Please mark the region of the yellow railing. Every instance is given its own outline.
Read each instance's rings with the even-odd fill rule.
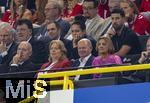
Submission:
[[[100,73],[104,73],[119,72],[125,71],[138,70],[145,70],[150,69],[150,64],[141,64],[143,65],[138,65],[124,66],[107,67],[99,68],[97,68],[93,69],[95,68],[81,70],[77,70],[69,71],[59,72],[51,73],[43,74],[39,75],[38,79],[39,78],[55,78],[67,76],[70,77],[68,76],[82,75],[91,74]]]
[[[143,70],[150,69],[150,64],[141,64],[143,65],[139,65],[123,66],[108,67],[100,68],[91,69],[79,70],[68,71],[62,72],[58,72],[47,74],[43,74],[39,75],[38,79],[39,78],[51,78],[64,77],[64,81],[63,88],[65,90],[67,89],[68,85],[71,85],[74,83],[70,82],[71,84],[68,83],[67,81],[69,80],[69,76],[82,75],[91,74],[100,73],[104,73],[119,72],[125,71],[138,70]],[[51,85],[53,85],[52,83]]]
[[[38,79],[47,78],[53,78],[64,77],[64,80],[59,80],[51,81],[49,82],[51,86],[52,85],[63,85],[63,89],[65,90],[70,89],[74,89],[74,86],[72,81],[70,80],[69,79],[70,76],[83,75],[89,74],[104,73],[120,72],[124,71],[139,70],[146,70],[150,69],[150,64],[140,64],[142,65],[137,65],[125,66],[121,66],[109,67],[97,68],[93,69],[95,68],[80,70],[76,70],[70,71],[58,72],[52,73],[42,74],[38,76]],[[19,102],[22,103],[26,103],[24,102]],[[27,99],[29,99],[28,97]]]

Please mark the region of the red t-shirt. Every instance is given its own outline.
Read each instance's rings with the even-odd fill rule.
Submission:
[[[108,5],[108,0],[107,1],[107,3],[105,4],[103,4],[99,3],[98,8],[98,13],[102,18],[106,18],[110,16],[109,8]]]
[[[147,33],[149,33],[150,35],[150,22],[148,26],[149,30],[148,28]]]
[[[79,14],[83,14],[83,9],[81,4],[77,3],[74,7],[71,14],[69,15],[71,16],[75,16]]]
[[[135,19],[135,21],[131,24],[130,25],[130,26],[134,32],[138,33],[140,35],[144,35],[147,33],[145,32],[150,32],[150,22],[148,19],[147,21],[147,17],[146,19],[143,15],[139,14]]]
[[[64,17],[68,17],[69,15],[68,8],[66,6],[63,10],[63,12],[62,16]]]
[[[142,2],[140,6],[140,11],[143,12],[150,11],[150,0],[142,0]]]

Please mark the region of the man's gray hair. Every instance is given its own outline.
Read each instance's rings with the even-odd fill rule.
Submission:
[[[12,26],[11,28],[11,25],[9,23],[5,22],[1,22],[0,25],[0,30],[4,29],[8,31],[9,33],[13,35],[13,37],[15,37],[16,31]]]
[[[86,38],[84,38],[80,40],[79,39],[78,43],[82,41],[85,41],[87,44],[89,48],[90,46],[91,50],[93,48],[92,44],[90,40]]]
[[[63,7],[60,5],[61,4],[54,0],[50,1],[45,5],[52,4],[53,4],[55,8],[56,7],[58,9],[60,14],[62,13]]]

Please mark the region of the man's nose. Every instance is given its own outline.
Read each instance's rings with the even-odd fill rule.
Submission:
[[[75,32],[72,32],[72,34],[76,39],[77,35]]]
[[[6,40],[5,39],[4,35],[3,37],[1,37],[2,40]]]
[[[113,19],[112,22],[112,23],[116,23],[117,21],[117,19]]]

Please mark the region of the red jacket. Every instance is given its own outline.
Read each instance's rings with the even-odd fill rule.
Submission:
[[[67,58],[59,61],[55,64],[54,65],[52,69],[51,70],[64,69],[65,69],[71,66],[71,63]],[[48,62],[48,63],[43,64],[41,68],[41,70],[42,70],[48,67],[52,62]]]

